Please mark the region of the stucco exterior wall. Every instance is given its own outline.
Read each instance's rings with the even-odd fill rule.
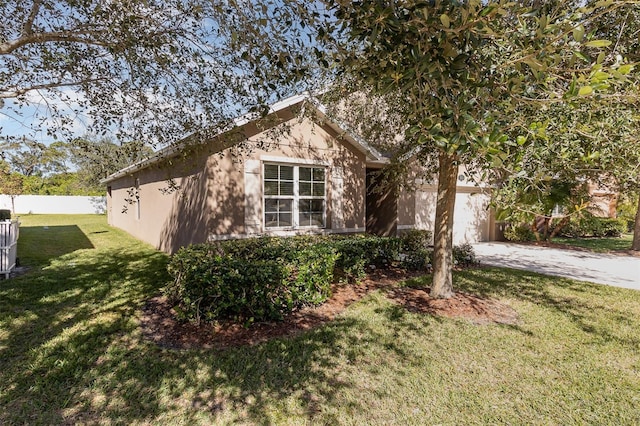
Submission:
[[[200,154],[187,159],[173,159],[171,166],[167,162],[144,169],[110,183],[107,191],[109,223],[160,249],[171,252],[188,242],[202,242],[206,240],[207,219],[210,215],[207,196],[208,171],[206,167],[208,160],[206,155]],[[177,187],[172,190],[170,183],[171,178]]]
[[[107,195],[109,223],[170,254],[182,246],[214,239],[234,238],[263,234],[288,234],[304,232],[365,232],[365,156],[344,141],[331,128],[314,123],[307,119],[300,120],[291,116],[284,116],[289,122],[289,133],[278,135],[259,129],[253,122],[243,128],[248,141],[240,147],[228,148],[216,153],[215,145],[190,154],[169,159],[109,183]],[[303,229],[292,231],[271,231],[264,228],[262,205],[262,166],[265,162],[298,165],[314,164],[326,167],[326,229]],[[136,193],[140,202],[135,202]]]
[[[398,230],[400,231],[408,229],[412,229],[415,227],[416,219],[416,192],[405,189],[401,191],[398,197]]]

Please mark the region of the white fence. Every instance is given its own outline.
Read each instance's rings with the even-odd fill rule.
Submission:
[[[45,195],[20,195],[15,197],[14,201],[15,209],[15,214],[102,214],[106,213],[106,197],[102,196],[67,196]],[[12,210],[12,201],[10,196],[6,195],[0,195],[0,209],[5,209]]]
[[[15,220],[4,220],[0,222],[0,275],[4,274],[7,279],[10,273],[16,265],[17,249],[17,243],[19,235],[19,222]]]

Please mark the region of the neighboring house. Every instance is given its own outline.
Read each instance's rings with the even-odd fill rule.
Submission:
[[[618,193],[601,185],[594,183],[588,183],[588,189],[591,200],[588,210],[596,216],[608,218],[615,218],[617,214],[617,209]]]
[[[122,229],[170,254],[185,245],[213,240],[265,235],[291,235],[303,233],[356,233],[369,232],[381,235],[393,235],[408,229],[431,229],[435,212],[435,186],[420,184],[415,192],[393,190],[382,195],[372,190],[375,175],[389,160],[326,115],[323,107],[303,94],[273,105],[267,120],[239,119],[234,130],[219,134],[202,146],[164,149],[151,158],[128,167],[106,178],[108,220],[111,225]],[[482,189],[461,181],[455,215],[454,239],[456,243],[492,240],[496,234],[493,216],[488,207],[489,198]],[[298,114],[303,106],[313,114]],[[288,132],[273,132],[286,125]]]

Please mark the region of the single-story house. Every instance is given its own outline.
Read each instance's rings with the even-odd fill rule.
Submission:
[[[435,212],[436,186],[418,182],[416,191],[400,190],[383,193],[373,190],[376,173],[388,162],[383,155],[327,115],[325,108],[307,95],[299,95],[273,105],[266,119],[240,118],[232,130],[219,133],[206,143],[162,150],[152,157],[121,170],[102,180],[107,187],[107,210],[109,223],[170,254],[182,246],[214,240],[265,235],[290,235],[302,233],[358,233],[369,232],[381,235],[392,235],[410,229],[432,229]],[[494,240],[497,234],[493,213],[488,207],[489,197],[485,189],[465,181],[461,174],[456,203],[454,234],[455,243]],[[280,126],[288,131],[277,132]],[[306,107],[307,114],[299,114]]]

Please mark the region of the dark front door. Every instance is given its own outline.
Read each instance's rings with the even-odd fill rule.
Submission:
[[[385,183],[379,175],[379,170],[375,169],[366,169],[366,183],[367,187],[366,200],[366,231],[369,233],[382,236],[395,236],[397,229],[397,192],[395,186]]]

